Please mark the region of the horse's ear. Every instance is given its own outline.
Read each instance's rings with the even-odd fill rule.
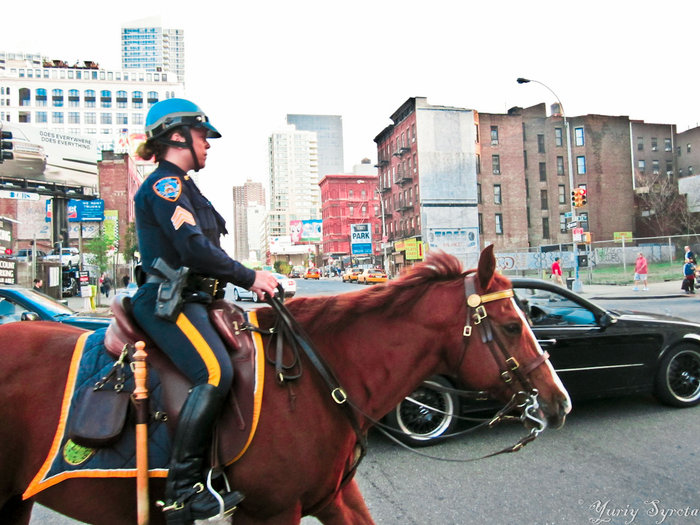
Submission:
[[[490,287],[494,274],[496,266],[496,262],[494,254],[494,246],[492,243],[482,251],[480,255],[477,274],[481,290],[486,290]]]

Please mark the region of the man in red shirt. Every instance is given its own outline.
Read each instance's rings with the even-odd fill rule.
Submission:
[[[555,281],[562,286],[564,286],[563,277],[560,261],[560,257],[556,257],[552,265],[551,272],[551,278]]]

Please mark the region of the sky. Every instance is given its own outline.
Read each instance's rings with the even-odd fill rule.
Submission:
[[[660,2],[644,0],[530,1],[473,1],[357,0],[270,0],[218,2],[120,0],[108,11],[99,2],[78,0],[66,4],[37,0],[30,12],[20,1],[3,4],[0,50],[32,52],[68,61],[93,60],[109,70],[120,68],[120,27],[140,18],[160,16],[165,27],[185,29],[187,97],[201,106],[224,137],[213,141],[206,168],[201,172],[200,186],[218,209],[230,207],[231,187],[247,180],[267,181],[267,137],[284,125],[287,113],[342,115],[343,120],[345,167],[348,172],[366,156],[376,162],[375,136],[391,123],[390,116],[408,97],[424,96],[430,104],[463,107],[491,113],[504,113],[511,107],[556,102],[550,91],[535,83],[520,85],[514,80],[521,76],[541,81],[558,95],[568,116],[588,114],[624,115],[647,122],[677,124],[679,132],[700,125],[700,111],[697,31],[700,3],[694,0]]]

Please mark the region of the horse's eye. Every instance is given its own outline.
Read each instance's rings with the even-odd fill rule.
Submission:
[[[509,335],[516,336],[514,335],[519,335],[521,331],[521,327],[520,323],[516,322],[511,322],[513,323],[508,323],[504,325],[503,326],[504,331]]]

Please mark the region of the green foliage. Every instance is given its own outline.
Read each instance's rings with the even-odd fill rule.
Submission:
[[[112,241],[105,236],[103,231],[101,230],[99,236],[89,240],[84,245],[84,250],[88,253],[95,255],[95,262],[101,273],[107,270],[108,266],[108,249],[111,245]]]
[[[134,259],[134,255],[138,250],[138,240],[136,234],[136,227],[134,222],[127,224],[127,229],[120,244],[122,248],[122,252],[126,261],[130,261]]]
[[[288,262],[279,260],[274,262],[274,268],[275,272],[280,273],[284,275],[288,275],[291,270],[291,266]]]

